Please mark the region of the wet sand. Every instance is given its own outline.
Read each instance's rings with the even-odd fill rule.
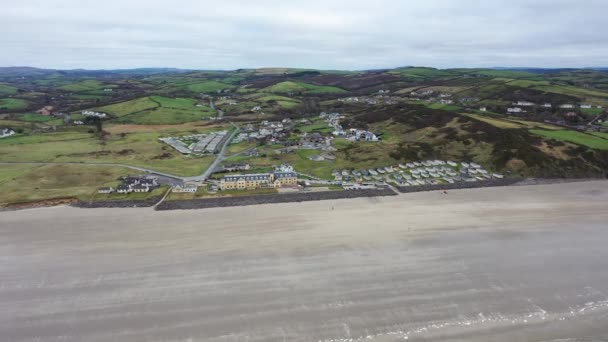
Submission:
[[[406,194],[399,196],[182,211],[156,212],[150,209],[80,209],[67,207],[45,208],[0,213],[0,341],[325,341],[350,340],[391,341],[528,341],[608,339],[608,181],[497,188]]]

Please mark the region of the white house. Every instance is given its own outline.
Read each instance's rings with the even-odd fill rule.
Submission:
[[[542,107],[547,108],[551,108],[552,106],[552,104],[550,103],[546,103],[542,105]]]
[[[570,109],[574,108],[574,105],[572,104],[563,104],[559,106],[559,108],[566,109]]]
[[[485,107],[481,107],[480,106],[479,111],[484,112],[488,111],[487,110],[487,108]]]
[[[88,117],[93,117],[104,118],[108,115],[105,113],[92,111],[88,110],[85,110],[81,112],[82,115]]]
[[[507,108],[507,112],[510,113],[521,113],[523,110],[521,108],[517,107],[512,107],[514,108]]]
[[[0,132],[0,138],[5,138],[11,136],[15,134],[15,132],[11,129],[5,128],[7,129],[1,129]]]
[[[172,191],[178,193],[196,193],[198,188],[199,187],[195,184],[186,183],[188,184],[181,185],[177,185],[173,186]]]
[[[521,106],[533,106],[534,104],[534,103],[526,101],[516,101],[518,102],[514,105]]]
[[[581,104],[580,107],[582,109],[590,109],[593,107],[589,104]]]

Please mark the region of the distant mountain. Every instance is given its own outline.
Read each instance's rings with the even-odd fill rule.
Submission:
[[[100,69],[96,70],[78,69],[63,70],[55,69],[49,69],[21,66],[17,66],[13,67],[0,67],[0,76],[12,76],[16,77],[23,76],[42,76],[59,73],[65,75],[87,75],[96,76],[106,74],[137,75],[145,75],[167,73],[180,73],[189,72],[192,70],[175,68],[145,68],[123,69],[114,69],[108,70]]]

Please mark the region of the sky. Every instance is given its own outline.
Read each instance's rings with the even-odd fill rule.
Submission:
[[[608,31],[604,17],[608,11],[608,0],[478,0],[474,1],[456,0],[247,0],[164,0],[95,0],[3,0],[0,12],[0,66],[29,66],[63,69],[118,69],[148,67],[170,67],[192,69],[216,69],[229,70],[241,68],[278,67],[355,70],[416,65],[442,68],[459,67],[589,67],[608,66]]]

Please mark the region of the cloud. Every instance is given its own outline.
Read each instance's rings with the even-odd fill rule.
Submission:
[[[313,0],[276,1],[272,0],[247,1],[239,0],[218,2],[187,0],[162,1],[124,0],[93,1],[77,0],[51,0],[43,1],[21,0],[5,4],[0,12],[0,65],[28,65],[59,68],[123,68],[157,66],[208,69],[228,69],[273,66],[304,67],[328,69],[357,69],[417,65],[444,67],[522,66],[573,67],[608,65],[608,36],[603,26],[603,15],[608,9],[608,1],[510,0],[469,1],[427,0],[423,2],[377,0],[373,1]]]

